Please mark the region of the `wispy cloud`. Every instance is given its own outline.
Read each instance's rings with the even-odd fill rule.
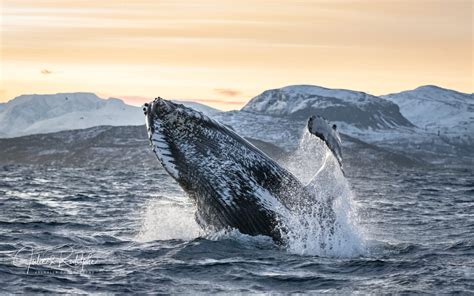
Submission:
[[[39,72],[44,75],[48,75],[54,73],[50,70],[46,69],[43,69]]]
[[[237,90],[225,88],[217,88],[219,89],[214,89],[215,92],[221,95],[227,96],[229,97],[233,97],[237,96],[241,94],[241,92]]]

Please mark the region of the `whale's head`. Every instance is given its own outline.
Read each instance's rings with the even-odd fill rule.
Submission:
[[[216,131],[220,129],[221,125],[200,112],[171,101],[160,98],[156,98],[154,101],[144,105],[148,135],[153,150],[159,160],[167,172],[175,179],[179,182],[183,179],[183,174],[192,174],[193,170],[197,170],[200,161],[204,161],[206,156],[206,151],[205,147],[208,143],[212,143],[212,138],[217,137]]]
[[[162,120],[167,120],[167,116],[171,113],[177,110],[181,105],[178,104],[168,100],[163,99],[159,97],[153,101],[144,105],[144,109],[143,110],[147,119],[147,123],[151,120],[157,119]]]

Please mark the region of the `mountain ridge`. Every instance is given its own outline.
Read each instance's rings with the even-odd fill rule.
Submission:
[[[385,99],[390,100],[400,106],[401,113],[418,127],[426,132],[449,138],[454,141],[474,144],[474,99],[472,94],[464,93],[431,85],[427,85],[410,90],[383,96]]]
[[[7,136],[17,136],[48,132],[53,132],[68,129],[79,129],[86,128],[103,124],[112,125],[132,125],[136,123],[140,120],[140,108],[127,105],[122,100],[115,98],[103,99],[92,93],[84,92],[76,93],[60,93],[48,95],[25,95],[19,96],[10,101],[4,106],[0,112],[0,132]]]
[[[411,127],[413,125],[409,121],[400,114],[398,106],[390,101],[368,94],[364,92],[341,89],[330,89],[318,86],[302,85],[292,85],[281,88],[268,90],[253,98],[241,109],[241,111],[274,116],[286,117],[290,117],[296,120],[303,120],[314,114],[319,114],[331,121],[338,121],[345,122],[358,128],[369,129],[381,129],[399,126]]]

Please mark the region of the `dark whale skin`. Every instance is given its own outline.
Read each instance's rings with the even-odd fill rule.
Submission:
[[[202,228],[216,230],[235,228],[247,235],[266,235],[271,237],[277,242],[281,242],[285,230],[280,221],[280,213],[291,208],[293,204],[302,199],[313,199],[312,195],[308,192],[298,179],[246,140],[225,126],[197,111],[167,100],[157,98],[144,108],[149,139],[154,152],[165,169],[194,201],[197,207],[196,219]]]

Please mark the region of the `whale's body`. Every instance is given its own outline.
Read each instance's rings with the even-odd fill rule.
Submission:
[[[254,235],[267,235],[280,242],[285,230],[280,214],[286,210],[291,210],[295,204],[302,200],[314,202],[314,197],[298,179],[257,148],[230,129],[197,111],[161,98],[157,98],[145,108],[147,130],[152,149],[165,169],[194,201],[197,207],[196,220],[203,228],[215,230],[234,228],[245,234]]]

